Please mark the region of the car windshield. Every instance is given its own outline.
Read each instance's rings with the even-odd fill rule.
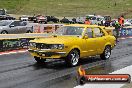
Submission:
[[[55,34],[60,35],[76,35],[81,36],[83,31],[84,27],[80,27],[70,26],[62,26],[64,27],[60,27],[60,28],[56,30]]]
[[[102,18],[97,18],[97,21],[102,21],[104,19]]]
[[[91,20],[93,19],[93,16],[91,16],[87,17]]]
[[[96,20],[96,17],[92,17],[91,20]]]
[[[10,24],[12,22],[4,21],[0,21],[0,26],[6,26]]]
[[[0,15],[5,15],[5,11],[4,10],[0,10]]]

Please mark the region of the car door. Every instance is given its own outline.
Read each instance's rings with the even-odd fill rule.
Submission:
[[[88,56],[92,56],[97,54],[97,47],[96,42],[96,38],[94,38],[93,33],[93,32],[92,28],[86,28],[85,36],[88,36],[88,39],[85,39],[86,43],[85,45],[86,47],[86,51],[85,49],[86,52],[87,57]]]
[[[17,21],[12,22],[9,26],[9,28],[8,32],[13,34],[17,34],[18,32],[18,28],[19,22]]]
[[[27,31],[26,22],[20,21],[19,20],[19,24],[18,29],[19,33],[26,33]]]
[[[106,37],[104,32],[103,32],[101,28],[97,27],[95,27],[94,29],[93,27],[94,36],[96,40],[97,51],[99,55],[100,54],[104,51],[105,45],[107,41],[107,37]]]

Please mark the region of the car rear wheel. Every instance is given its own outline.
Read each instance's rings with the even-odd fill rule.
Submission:
[[[29,30],[25,33],[31,33],[33,32]]]
[[[47,24],[47,22],[44,22],[44,24]]]
[[[46,59],[42,59],[39,57],[34,56],[34,57],[38,64],[39,63],[45,63]]]
[[[71,66],[76,66],[78,64],[80,56],[79,57],[79,53],[78,50],[75,49],[71,51],[70,52],[65,60],[68,65]]]
[[[110,58],[111,52],[111,47],[110,46],[106,46],[104,51],[103,54],[100,55],[101,59],[105,60]]]
[[[8,34],[8,32],[6,31],[2,31],[1,34]]]

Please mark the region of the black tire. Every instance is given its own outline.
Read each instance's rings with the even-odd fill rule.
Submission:
[[[34,21],[34,23],[37,23],[37,21]]]
[[[104,50],[103,54],[100,55],[100,56],[102,60],[106,60],[110,58],[111,52],[111,46],[106,46]]]
[[[44,22],[40,21],[38,23],[42,24]]]
[[[47,22],[44,22],[44,24],[47,24]]]
[[[35,59],[37,63],[45,63],[46,59],[42,59],[39,57],[34,56]]]
[[[33,32],[29,30],[25,33],[31,33]]]
[[[59,21],[60,20],[57,20],[57,24]]]
[[[1,34],[8,34],[8,32],[6,31],[2,31]]]
[[[52,21],[55,23],[57,23],[57,21]]]
[[[65,60],[67,64],[67,65],[72,67],[78,65],[80,56],[78,50],[76,49],[72,49],[74,50],[71,50],[67,57],[66,56]]]

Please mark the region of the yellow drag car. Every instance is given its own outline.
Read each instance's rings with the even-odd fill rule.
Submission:
[[[29,51],[38,63],[43,63],[47,60],[45,59],[64,59],[68,65],[72,66],[76,66],[79,62],[81,59],[92,56],[100,55],[101,59],[106,60],[104,59],[109,59],[111,54],[111,51],[116,44],[116,40],[114,36],[108,35],[108,33],[103,29],[105,28],[100,26],[94,25],[77,24],[73,24],[71,25],[66,25],[62,27],[61,27],[51,36],[47,38],[37,38],[33,40],[30,41],[29,47]]]

